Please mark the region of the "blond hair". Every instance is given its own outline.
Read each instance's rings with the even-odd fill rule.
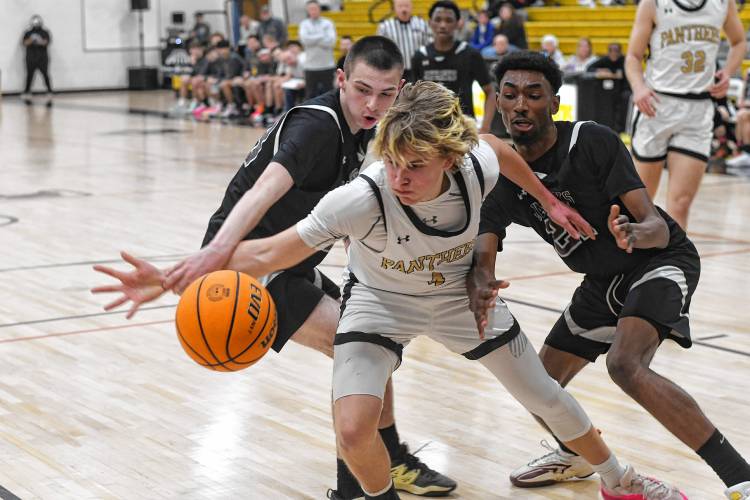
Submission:
[[[459,101],[453,92],[438,83],[425,81],[404,85],[394,105],[388,110],[380,124],[373,145],[373,150],[376,156],[400,166],[406,165],[405,156],[410,153],[422,158],[431,158],[438,157],[450,160],[455,167],[478,141],[477,129],[473,121],[463,114]]]

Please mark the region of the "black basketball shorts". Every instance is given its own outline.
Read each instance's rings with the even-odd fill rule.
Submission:
[[[617,321],[625,317],[639,317],[649,322],[656,328],[661,341],[668,338],[688,349],[692,344],[689,321],[689,306],[700,276],[700,257],[691,242],[677,248],[665,250],[628,273],[609,277],[585,276],[582,283],[575,291],[571,301],[546,338],[545,344],[594,362],[598,356],[607,352],[614,341]]]
[[[278,324],[276,338],[272,346],[276,352],[280,352],[284,345],[309,317],[325,295],[337,300],[341,297],[340,290],[336,284],[324,274],[317,269],[306,271],[291,270],[281,272],[266,283],[266,287],[274,301],[277,311]]]

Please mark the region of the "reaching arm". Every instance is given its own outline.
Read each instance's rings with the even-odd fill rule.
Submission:
[[[294,265],[302,261],[317,251],[315,248],[308,247],[297,233],[296,227],[292,227],[272,237],[241,242],[231,255],[229,262],[223,268],[244,272],[253,276],[262,276]],[[158,298],[166,291],[161,284],[165,277],[164,271],[157,268],[146,261],[132,256],[125,252],[121,252],[122,259],[135,268],[126,273],[107,266],[95,265],[94,270],[119,280],[118,284],[98,286],[92,289],[92,293],[120,293],[120,296],[105,306],[104,310],[110,310],[129,302],[131,306],[125,318],[130,319],[142,305]]]
[[[612,205],[608,221],[608,226],[616,241],[619,248],[631,253],[634,248],[646,249],[651,248],[665,248],[669,242],[670,234],[666,222],[656,209],[648,195],[645,188],[639,188],[620,195],[620,199],[637,222],[630,222],[629,217],[620,213],[620,205]]]
[[[194,280],[205,273],[220,269],[224,266],[239,242],[255,227],[270,208],[275,203],[293,186],[293,179],[285,167],[276,162],[271,161],[250,190],[245,193],[234,207],[214,238],[207,246],[180,262],[167,272],[164,287],[180,293]]]
[[[713,98],[720,98],[726,96],[729,86],[729,80],[739,69],[746,51],[746,44],[744,28],[739,18],[736,5],[735,0],[730,0],[727,8],[728,10],[723,29],[730,44],[730,48],[725,65],[722,69],[716,72],[715,77],[715,83],[708,89]]]
[[[592,228],[576,211],[557,199],[541,182],[517,152],[497,137],[490,135],[482,135],[481,138],[490,144],[494,149],[501,167],[501,174],[520,187],[540,202],[552,221],[559,225],[575,239],[580,239],[580,231],[594,240],[595,234]]]
[[[647,86],[644,79],[642,63],[652,32],[656,16],[656,9],[654,0],[642,0],[638,6],[634,23],[631,33],[625,63],[625,72],[633,92],[633,102],[642,113],[650,117],[656,116],[654,104],[658,99],[654,91]]]
[[[276,271],[292,267],[317,252],[315,248],[310,247],[300,238],[295,225],[271,237],[244,241],[238,244],[227,265],[228,269],[243,272],[253,276],[264,276]]]
[[[472,268],[466,279],[467,291],[470,301],[469,306],[474,315],[480,338],[484,339],[484,331],[488,322],[488,313],[494,306],[499,289],[509,287],[509,282],[495,279],[495,267],[498,244],[498,236],[493,233],[483,233],[478,236],[474,248]]]

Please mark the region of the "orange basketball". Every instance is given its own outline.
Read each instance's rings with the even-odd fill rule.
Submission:
[[[276,308],[267,290],[256,280],[248,275],[233,271],[222,270],[207,274],[193,282],[183,293],[176,310],[176,327],[179,340],[186,353],[201,366],[218,371],[236,371],[249,367],[260,359],[268,350],[275,339],[277,328]]]

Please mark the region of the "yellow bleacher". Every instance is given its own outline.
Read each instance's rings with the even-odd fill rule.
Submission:
[[[588,8],[577,5],[579,0],[557,0],[558,6],[527,8],[528,20],[525,25],[530,49],[539,49],[541,37],[547,34],[553,34],[558,38],[561,51],[567,55],[574,54],[579,38],[584,36],[591,39],[595,53],[599,55],[606,54],[608,44],[612,42],[620,42],[626,52],[629,35],[636,9],[635,5]],[[357,38],[375,33],[377,24],[369,22],[369,12],[374,0],[344,0],[342,12],[327,12],[323,14],[336,23],[338,36],[347,35]],[[372,16],[376,21],[388,17],[391,13],[391,3],[386,1],[380,3],[373,9]],[[414,14],[425,17],[433,0],[414,0]],[[750,26],[750,9],[740,11],[740,17],[746,29]],[[475,2],[471,0],[461,0],[457,2],[460,8],[473,10]],[[288,30],[290,40],[298,38],[298,25],[289,25]]]

